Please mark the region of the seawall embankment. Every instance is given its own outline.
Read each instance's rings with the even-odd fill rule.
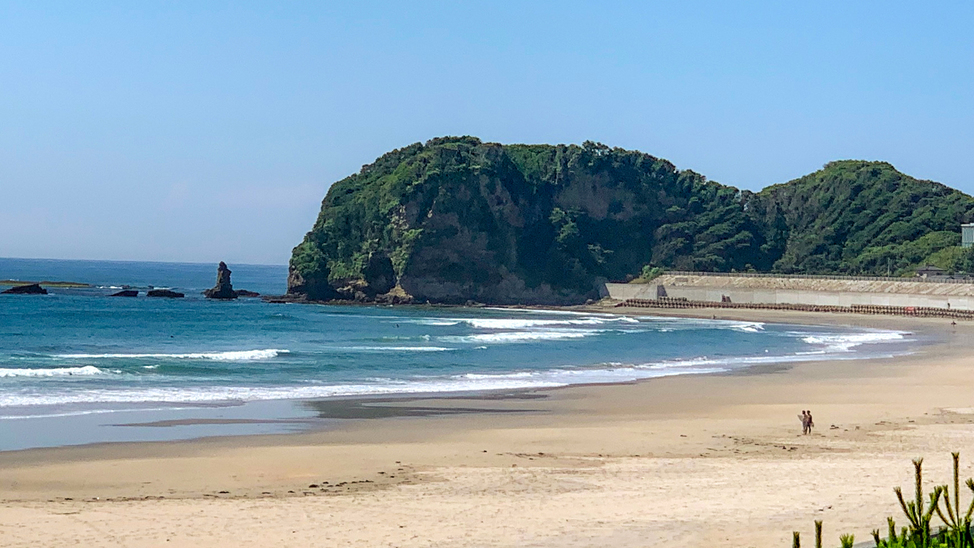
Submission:
[[[733,303],[741,305],[797,305],[827,307],[858,307],[862,306],[920,308],[974,311],[974,284],[968,283],[906,280],[891,278],[754,276],[750,275],[717,275],[705,273],[675,273],[669,272],[647,283],[606,283],[606,292],[610,298],[621,301],[632,300],[650,301],[661,300],[683,300],[700,303]]]

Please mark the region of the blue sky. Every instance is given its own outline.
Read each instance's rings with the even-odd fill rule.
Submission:
[[[974,193],[971,163],[974,127],[974,2],[915,2],[539,2],[5,2],[0,0],[0,256],[283,264],[313,222],[327,187],[388,150],[442,135],[468,134],[503,143],[576,143],[592,140],[651,153],[721,182],[754,190],[810,173],[832,159],[857,158],[888,161],[906,173]]]

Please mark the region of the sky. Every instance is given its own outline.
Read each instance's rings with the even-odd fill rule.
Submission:
[[[974,195],[974,2],[821,1],[817,2],[602,1],[317,2],[11,2],[0,0],[0,257],[283,264],[312,225],[328,187],[389,150],[442,135],[470,135],[501,143],[579,143],[589,140],[653,154],[719,182],[753,190],[799,177],[840,158],[882,160],[917,178],[935,180]]]

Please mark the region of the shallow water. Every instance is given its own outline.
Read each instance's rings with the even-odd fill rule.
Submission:
[[[514,389],[625,381],[672,375],[735,371],[758,365],[838,358],[847,359],[907,352],[913,339],[910,334],[891,331],[549,311],[420,307],[332,306],[265,303],[254,298],[222,303],[203,299],[199,292],[215,283],[215,265],[0,259],[0,278],[66,280],[93,283],[90,289],[52,289],[48,296],[0,296],[0,449],[101,441],[163,439],[218,434],[271,432],[292,429],[314,414],[295,405],[242,403],[341,397]],[[232,265],[234,286],[266,293],[283,293],[286,267]],[[185,299],[108,298],[123,285],[165,287],[187,293]],[[103,428],[107,425],[191,417],[214,419],[209,429],[198,425]],[[248,422],[260,418],[295,420],[289,424]]]

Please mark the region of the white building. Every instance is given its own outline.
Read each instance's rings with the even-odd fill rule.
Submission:
[[[962,231],[962,248],[970,248],[974,243],[974,223],[970,223],[961,225]]]

